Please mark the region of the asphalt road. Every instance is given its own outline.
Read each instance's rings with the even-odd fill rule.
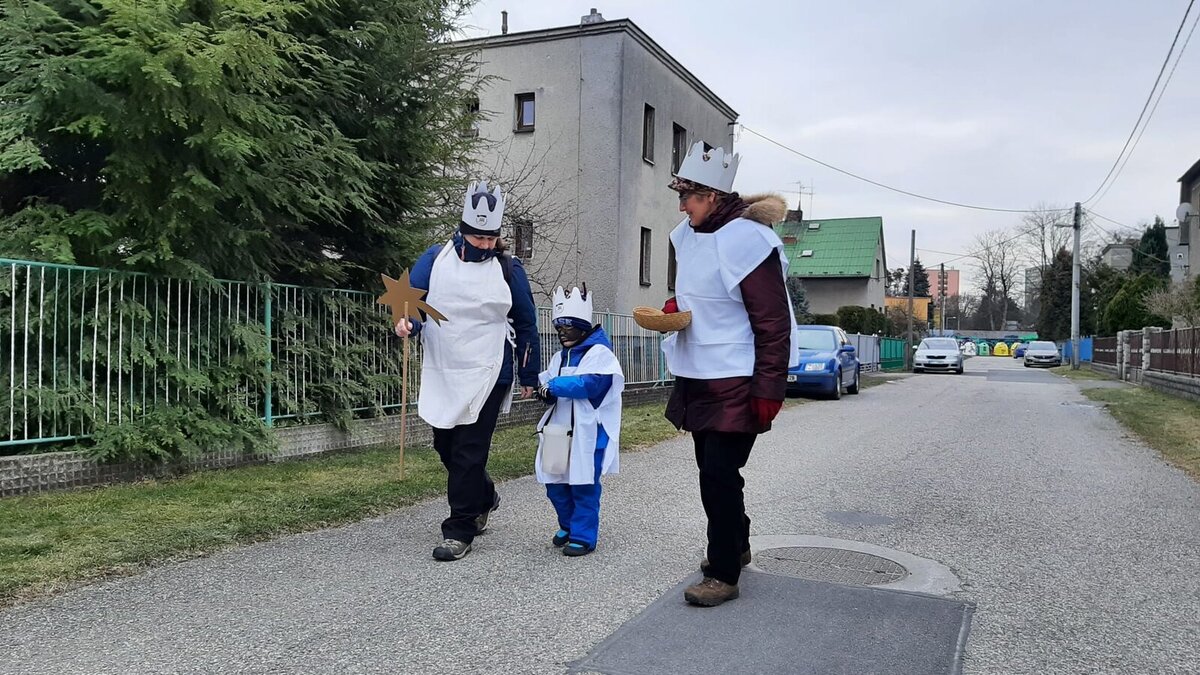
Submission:
[[[745,474],[754,535],[815,535],[865,542],[932,559],[949,566],[963,583],[953,597],[977,603],[964,666],[967,673],[1200,673],[1200,485],[1166,464],[1082,396],[1075,385],[1049,373],[1024,370],[1010,359],[981,357],[969,360],[966,375],[918,375],[835,401],[814,402],[783,411],[773,432],[759,439]],[[146,572],[0,611],[0,673],[360,673],[559,673],[693,570],[703,553],[703,526],[690,439],[683,437],[622,458],[622,474],[606,479],[599,549],[587,558],[567,559],[548,544],[556,524],[541,487],[528,477],[501,485],[504,504],[471,555],[457,563],[438,563],[429,556],[445,506],[436,500],[355,525],[284,538]]]

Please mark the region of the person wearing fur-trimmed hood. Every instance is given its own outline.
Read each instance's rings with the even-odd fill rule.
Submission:
[[[560,286],[554,291],[552,321],[563,349],[539,375],[538,397],[551,406],[538,423],[539,439],[535,468],[537,480],[546,485],[547,495],[557,514],[558,530],[551,539],[554,546],[562,546],[564,556],[581,556],[590,553],[597,545],[602,475],[618,473],[621,411],[624,376],[609,339],[600,325],[592,323],[592,299],[584,286],[567,293]]]
[[[670,188],[678,193],[680,211],[688,215],[670,234],[677,260],[676,297],[669,300],[663,311],[691,311],[690,324],[663,340],[663,352],[676,381],[665,414],[676,427],[692,433],[699,474],[701,499],[708,521],[707,558],[700,564],[705,578],[685,591],[685,599],[692,604],[711,607],[738,597],[741,568],[750,562],[749,525],[745,511],[742,470],[758,435],[769,430],[785,396],[787,370],[798,363],[795,318],[785,285],[787,265],[782,242],[771,227],[785,216],[786,205],[781,197],[770,195],[742,198],[732,188],[740,157],[727,156],[723,148],[706,149],[698,142],[685,158]]]

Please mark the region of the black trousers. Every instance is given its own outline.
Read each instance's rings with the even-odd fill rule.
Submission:
[[[476,518],[492,507],[497,497],[494,484],[486,469],[492,438],[503,398],[511,394],[512,382],[497,384],[486,401],[476,422],[447,429],[433,428],[435,449],[447,471],[447,494],[451,515],[442,522],[442,537],[471,543],[476,534]]]
[[[692,433],[699,474],[701,498],[708,521],[707,533],[708,539],[707,555],[710,566],[709,576],[730,584],[737,584],[741,573],[740,556],[749,549],[750,520],[746,514],[743,494],[744,480],[739,472],[747,462],[758,434],[708,431]]]

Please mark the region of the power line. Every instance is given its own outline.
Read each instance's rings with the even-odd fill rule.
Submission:
[[[895,187],[870,179],[822,161],[773,139],[740,123],[740,128],[782,149],[825,167],[850,177],[887,190],[928,201],[962,208],[985,211],[1009,213],[1041,213],[1046,211],[1023,209],[1010,209],[975,205],[936,198]],[[1048,211],[1058,211],[1067,209],[1051,209]]]
[[[947,264],[965,258],[979,258],[982,252],[977,250],[973,252],[957,254],[947,252],[929,251],[946,255],[955,255],[956,257],[932,263],[932,265]],[[1042,225],[1035,225],[1019,231],[1012,236],[999,242],[988,245],[997,247],[1006,245],[1037,230]],[[1065,209],[1051,209],[1050,211],[1067,210]]]
[[[1173,77],[1175,71],[1186,50],[1192,36],[1200,22],[1200,13],[1198,13],[1186,38],[1177,55],[1169,73],[1153,104],[1147,117],[1131,147],[1112,179],[1092,205],[1098,205],[1104,198],[1112,187],[1116,183],[1139,143],[1141,138],[1154,115],[1161,100]]]
[[[1099,186],[1083,203],[1091,202],[1099,194],[1101,190],[1113,175],[1134,138],[1150,105],[1172,55],[1181,33],[1186,23],[1195,0],[1189,0],[1189,4],[1181,21],[1166,56],[1133,128],[1128,136],[1122,149]]]

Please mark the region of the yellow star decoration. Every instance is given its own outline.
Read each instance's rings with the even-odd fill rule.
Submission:
[[[421,320],[421,311],[436,322],[448,320],[444,315],[423,301],[427,291],[411,287],[409,272],[406,268],[398,281],[384,274],[380,274],[386,289],[384,294],[377,299],[377,304],[388,305],[391,309],[393,324],[398,324],[405,315],[406,305],[409,319]]]

